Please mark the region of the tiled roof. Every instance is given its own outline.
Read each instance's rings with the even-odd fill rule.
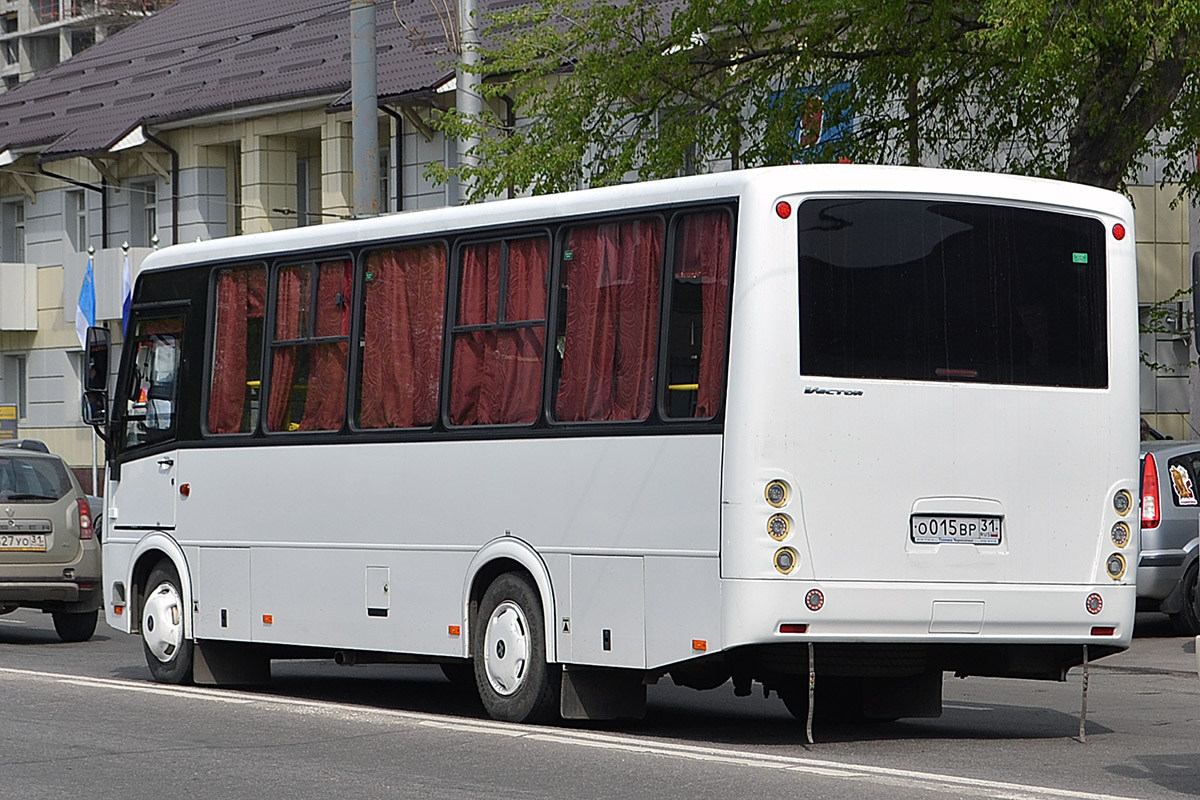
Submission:
[[[350,25],[348,0],[272,0],[263,3],[240,0],[182,0],[0,96],[0,150],[37,149],[46,160],[104,151],[139,125],[160,123],[300,98],[337,97],[350,89]],[[440,2],[377,0],[378,96],[393,99],[430,92],[454,73],[435,8]],[[395,7],[405,23],[397,22]]]

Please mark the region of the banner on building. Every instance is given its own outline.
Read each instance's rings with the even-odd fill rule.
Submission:
[[[19,434],[18,425],[18,406],[15,404],[0,404],[0,441],[11,440],[17,439]]]

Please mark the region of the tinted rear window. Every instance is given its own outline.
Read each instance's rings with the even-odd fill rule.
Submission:
[[[1107,386],[1105,230],[1099,220],[1073,215],[974,203],[888,199],[816,199],[804,201],[797,210],[799,237],[801,373],[822,376],[1099,388]]]
[[[64,465],[60,460],[53,458],[34,458],[18,456],[0,455],[0,502],[46,502],[60,499],[72,491],[72,486]]]

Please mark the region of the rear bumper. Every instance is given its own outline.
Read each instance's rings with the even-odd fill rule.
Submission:
[[[100,580],[95,579],[81,581],[91,586],[86,588],[81,587],[79,582],[59,580],[31,581],[0,581],[0,604],[54,610],[87,611],[100,606],[102,602]]]
[[[1133,584],[1088,585],[825,582],[765,580],[729,580],[724,583],[723,612],[726,647],[803,641],[945,644],[1087,644],[1126,648],[1131,644],[1137,592]],[[821,592],[822,603],[818,611],[809,610],[804,598],[813,589]],[[1101,596],[1099,613],[1089,613],[1086,601],[1092,593]],[[806,625],[802,633],[780,633],[780,625]],[[1095,629],[1111,629],[1113,633],[1093,634]]]

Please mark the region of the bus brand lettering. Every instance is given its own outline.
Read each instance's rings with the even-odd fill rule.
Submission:
[[[819,387],[806,387],[803,394],[837,395],[840,396],[859,396],[863,395],[863,390],[839,389],[830,389]]]

